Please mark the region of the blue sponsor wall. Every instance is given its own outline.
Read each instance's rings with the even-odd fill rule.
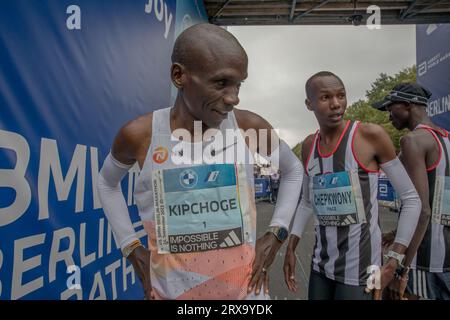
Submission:
[[[416,25],[416,48],[417,70],[417,78],[418,82],[426,87],[433,93],[428,106],[428,113],[436,124],[450,131],[450,35],[450,24],[432,24],[428,25]]]
[[[436,124],[450,131],[450,30],[450,24],[431,24],[427,25],[416,25],[416,49],[417,71],[417,82],[429,89],[432,93],[427,110],[428,114]],[[392,202],[395,201],[395,191],[387,178],[379,178],[378,199],[382,201]]]
[[[175,36],[184,28],[199,21],[204,21],[206,16],[202,1],[177,0],[117,0],[101,1],[85,0],[57,1],[1,0],[0,5],[0,300],[19,299],[142,299],[143,291],[131,266],[120,254],[102,210],[95,188],[98,172],[118,130],[123,124],[139,115],[170,105],[173,95],[169,77],[170,54]],[[145,233],[138,217],[132,193],[139,168],[133,168],[121,186],[138,235],[146,242]]]
[[[394,202],[396,198],[396,196],[395,191],[388,178],[387,177],[383,178],[380,177],[378,180],[378,200],[390,202]]]

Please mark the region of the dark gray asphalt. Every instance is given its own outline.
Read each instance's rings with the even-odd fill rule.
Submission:
[[[283,245],[278,253],[276,258],[269,271],[270,281],[269,285],[271,298],[275,300],[290,300],[299,299],[303,300],[307,299],[308,280],[310,271],[311,257],[315,240],[312,218],[309,225],[306,229],[304,237],[302,237],[296,250],[297,261],[295,274],[297,279],[298,289],[297,293],[293,293],[288,290],[284,281],[283,268],[284,257],[287,241]],[[270,222],[275,206],[267,202],[261,201],[257,202],[257,231],[258,237],[264,234]],[[397,214],[384,207],[380,206],[380,220],[382,232],[390,230],[395,226],[397,219]]]

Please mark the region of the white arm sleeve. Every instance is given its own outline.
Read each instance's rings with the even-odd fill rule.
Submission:
[[[292,225],[291,234],[301,237],[310,218],[313,214],[313,209],[310,201],[309,178],[307,175],[304,175],[303,180],[303,187],[302,192],[301,199],[296,211]]]
[[[417,192],[412,182],[403,165],[399,159],[395,157],[395,159],[380,165],[383,170],[386,174],[395,190],[402,204],[396,234],[395,242],[403,245],[408,246],[416,229],[421,210],[421,202]]]
[[[116,240],[121,249],[125,248],[129,244],[138,239],[132,224],[124,196],[123,196],[120,182],[133,165],[126,165],[113,158],[110,152],[105,160],[102,168],[99,173],[97,187],[99,198],[106,216],[112,228]]]
[[[292,218],[295,213],[301,189],[304,170],[302,164],[286,143],[281,139],[279,146],[267,159],[273,163],[278,163],[281,174],[280,179],[280,185],[275,210],[269,226],[279,226],[288,229]]]

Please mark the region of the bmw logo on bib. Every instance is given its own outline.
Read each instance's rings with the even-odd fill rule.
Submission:
[[[189,170],[184,170],[180,175],[180,182],[183,187],[188,188],[192,188],[196,186],[198,179],[197,173],[195,171],[188,169]]]
[[[318,181],[319,186],[324,187],[325,185],[325,179],[324,177],[320,177],[319,176]]]

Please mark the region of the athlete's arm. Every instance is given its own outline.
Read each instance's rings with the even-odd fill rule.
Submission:
[[[410,132],[400,140],[401,148],[400,159],[404,165],[407,172],[415,186],[421,200],[422,208],[418,223],[416,229],[409,245],[406,251],[405,256],[404,266],[409,267],[422,241],[428,226],[431,210],[428,199],[429,199],[428,177],[426,171],[427,163],[427,152],[433,145],[430,146],[423,132]],[[403,299],[403,297],[408,277],[407,268],[401,278],[390,284],[390,299],[394,300]],[[391,237],[395,237],[395,231],[393,231]]]
[[[302,237],[307,224],[309,220],[313,214],[313,210],[312,205],[310,201],[309,182],[309,177],[305,175],[303,182],[303,185],[301,199],[296,211],[293,221],[291,231],[291,235],[296,236],[300,239]]]
[[[413,137],[413,135],[407,135],[402,138],[400,142],[401,146],[401,151],[400,158],[419,195],[422,204],[422,208],[416,229],[406,252],[404,265],[409,266],[414,257],[427,229],[431,212],[429,201],[429,195],[428,178],[426,168],[426,147],[419,143],[418,139]]]
[[[271,221],[270,226],[278,226],[288,229],[291,220],[294,215],[301,189],[303,174],[301,163],[285,142],[279,140],[272,127],[265,119],[249,111],[235,110],[236,119],[240,128],[245,131],[248,130],[256,130],[257,135],[257,153],[269,160],[273,164],[278,164],[281,174],[277,203]],[[255,290],[255,294],[259,294],[260,289],[264,282],[265,290],[268,294],[268,269],[274,260],[277,253],[282,244],[272,233],[268,232],[257,241],[255,261],[249,287],[249,291]],[[252,150],[251,145],[248,149]]]
[[[404,254],[410,242],[416,228],[421,209],[421,205],[419,197],[415,188],[404,167],[400,161],[396,156],[394,147],[387,133],[379,125],[366,125],[364,130],[361,130],[368,143],[371,143],[374,149],[376,159],[382,169],[386,174],[400,199],[402,206],[398,223],[397,231],[392,250],[400,254]],[[390,258],[383,267],[382,272],[381,287],[384,288],[393,279],[394,273],[398,265],[397,260]]]
[[[295,251],[298,244],[308,222],[313,213],[312,206],[310,202],[309,177],[306,174],[304,174],[302,191],[300,201],[293,219],[290,236],[285,255],[283,270],[285,278],[285,282],[289,290],[295,292],[297,291],[297,285],[295,277],[295,270],[296,260]],[[306,168],[306,162],[314,139],[314,135],[309,135],[304,141],[302,145],[302,157],[305,168]]]
[[[106,216],[112,228],[116,240],[122,249],[137,239],[129,214],[127,206],[121,190],[120,182],[126,174],[128,170],[135,164],[138,159],[142,159],[142,154],[147,150],[151,132],[151,116],[145,115],[129,122],[121,128],[115,138],[111,152],[107,157],[103,166],[99,174],[99,196]]]
[[[303,185],[301,199],[296,211],[293,221],[288,244],[286,250],[283,269],[285,278],[285,282],[289,290],[295,292],[297,291],[297,286],[295,276],[295,269],[296,261],[295,250],[313,213],[312,205],[311,205],[309,197],[309,177],[305,175],[303,181]]]
[[[278,166],[281,172],[279,189],[277,202],[271,222],[269,226],[278,226],[288,229],[297,206],[302,184],[303,174],[302,164],[289,147],[284,141],[279,139],[272,127],[265,119],[251,112],[242,110],[235,110],[236,118],[240,128],[244,130],[253,129],[257,131],[257,152],[273,165]],[[265,135],[260,133],[263,131],[267,132],[267,139],[264,139]]]
[[[367,142],[372,144],[374,151],[374,156],[382,170],[385,172],[400,199],[402,204],[394,246],[394,251],[400,253],[404,253],[412,238],[417,224],[420,213],[421,205],[419,197],[415,188],[403,165],[396,156],[394,147],[388,135],[381,126],[371,124],[369,125],[361,126],[361,132],[365,137]]]
[[[123,178],[132,166],[120,162],[116,159],[110,153],[106,158],[99,173],[97,187],[99,198],[106,216],[110,224],[117,243],[122,250],[132,243],[138,240],[128,213],[128,209],[123,195],[120,183]]]
[[[422,208],[417,226],[413,236],[405,254],[404,266],[406,267],[404,274],[401,275],[401,278],[390,284],[390,298],[394,300],[403,299],[405,289],[408,277],[408,273],[409,267],[422,241],[428,226],[431,214],[431,210],[429,202],[429,192],[427,170],[427,151],[430,147],[425,135],[425,138],[422,132],[418,133],[412,132],[400,139],[401,149],[400,158],[418,193],[422,204]]]
[[[302,164],[289,147],[282,139],[280,142],[278,150],[274,150],[271,155],[267,159],[272,163],[278,163],[281,172],[280,183],[277,200],[273,216],[270,223],[270,226],[280,226],[288,230],[291,221],[295,212],[301,190],[304,170]]]
[[[111,153],[107,156],[99,174],[97,188],[100,200],[102,204],[104,212],[113,231],[116,240],[122,250],[138,240],[130,218],[128,210],[121,188],[120,182],[137,160],[141,154],[145,141],[149,141],[150,137],[145,135],[149,130],[142,130],[143,120],[142,117],[127,124],[120,130],[115,139]],[[149,270],[150,254],[143,246],[137,246],[128,257],[144,286],[145,296],[149,299],[153,298],[151,287]]]
[[[309,178],[305,172],[302,188],[302,192],[301,195],[300,202],[296,210],[291,229],[291,237],[293,236],[299,238],[302,236],[306,226],[309,220],[313,213],[312,205],[310,201]],[[314,140],[314,135],[309,135],[304,141],[302,145],[302,157],[305,168],[307,164],[306,162],[311,148]]]

